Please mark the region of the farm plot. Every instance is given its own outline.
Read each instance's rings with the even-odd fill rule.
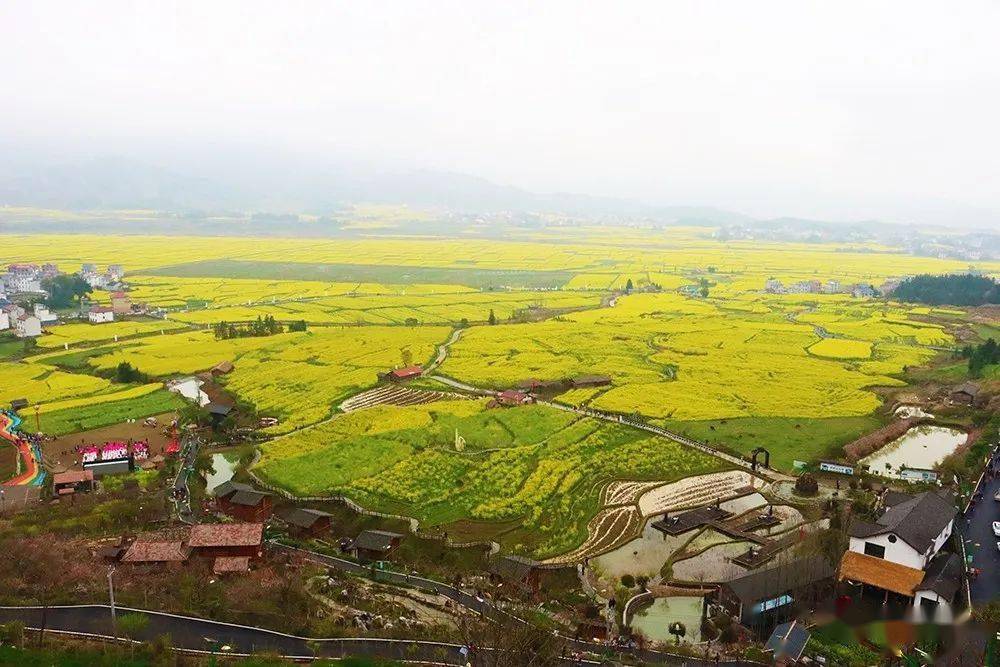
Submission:
[[[38,346],[42,348],[55,348],[67,345],[90,344],[102,341],[111,341],[115,339],[163,333],[186,327],[181,323],[159,320],[141,320],[139,321],[118,321],[96,325],[87,323],[64,324],[47,328],[46,334],[37,339]]]
[[[419,405],[437,401],[462,399],[466,396],[453,393],[413,389],[397,385],[386,385],[357,394],[342,402],[339,407],[342,412],[351,412],[380,405],[391,405],[403,407],[413,405]]]
[[[371,508],[410,515],[446,530],[449,523],[466,520],[494,522],[519,521],[522,528],[501,537],[507,549],[542,557],[568,552],[586,540],[592,524],[602,535],[613,526],[624,526],[633,512],[622,511],[617,518],[592,520],[597,513],[604,480],[662,478],[665,472],[673,479],[720,468],[721,462],[672,442],[653,438],[627,428],[582,418],[538,405],[496,410],[487,409],[485,400],[444,402],[405,407],[382,406],[356,411],[266,444],[256,471],[268,480],[300,495],[346,495]],[[455,449],[455,431],[466,440],[465,448]]]
[[[282,418],[274,432],[285,432],[326,419],[336,404],[351,394],[376,383],[377,373],[401,364],[404,359],[425,360],[431,357],[438,343],[447,337],[450,329],[434,327],[353,328],[330,328],[298,333],[286,333],[268,337],[216,340],[211,332],[201,331],[138,339],[132,344],[86,360],[90,365],[99,369],[110,369],[125,360],[149,375],[160,377],[201,372],[224,360],[233,360],[236,369],[225,379],[226,387],[261,411]]]

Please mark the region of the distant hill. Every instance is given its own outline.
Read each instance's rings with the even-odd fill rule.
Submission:
[[[473,212],[496,211],[535,211],[583,215],[642,217],[665,223],[737,224],[752,220],[746,215],[709,207],[672,207],[652,206],[630,200],[561,193],[540,194],[464,174],[435,171],[388,171],[352,165],[298,163],[294,160],[250,160],[232,169],[221,159],[211,164],[169,169],[120,158],[102,158],[57,165],[37,165],[0,168],[0,204],[81,210],[140,208],[173,211],[206,211],[329,212],[351,202],[398,204]]]
[[[893,293],[893,297],[898,300],[936,305],[976,306],[987,304],[1000,304],[1000,283],[990,277],[967,274],[954,274],[950,275],[919,275],[908,279],[901,283]]]

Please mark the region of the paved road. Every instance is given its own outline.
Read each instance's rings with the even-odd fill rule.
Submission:
[[[248,654],[257,651],[269,651],[292,657],[322,656],[327,657],[362,656],[414,661],[431,664],[460,665],[466,662],[458,644],[407,639],[354,638],[308,639],[260,628],[224,623],[191,617],[118,607],[118,614],[137,613],[145,615],[149,620],[147,627],[135,638],[146,641],[163,634],[169,634],[175,648],[208,652],[213,646],[228,646],[230,654]],[[109,607],[105,605],[82,605],[49,608],[45,626],[50,630],[106,637],[113,637],[114,631]],[[393,572],[378,572],[379,580],[431,589],[488,618],[517,618],[488,601],[440,582]],[[721,664],[731,667],[760,667],[755,663],[740,661],[709,662],[648,650],[632,650],[632,655],[648,664],[685,665],[700,667]],[[274,544],[275,549],[298,553],[314,561],[340,570],[362,575],[369,574],[369,568],[347,560]],[[42,608],[37,607],[0,607],[0,623],[19,620],[31,628],[41,627]],[[602,655],[608,653],[608,646],[565,638],[569,652],[575,650]],[[576,663],[566,659],[567,665]]]
[[[449,352],[449,347],[453,344],[458,341],[461,336],[464,329],[455,329],[450,335],[447,341],[439,345],[437,355],[433,362],[427,367],[423,371],[425,375],[429,375],[446,360]]]
[[[247,654],[259,651],[273,651],[286,656],[299,657],[319,655],[326,657],[364,656],[452,665],[464,664],[459,645],[446,643],[368,638],[328,639],[312,640],[253,627],[227,624],[190,617],[178,616],[149,611],[118,608],[118,614],[141,613],[149,618],[149,624],[136,639],[149,640],[168,633],[175,648],[208,651],[214,646],[228,646],[231,654]],[[68,607],[53,607],[48,610],[46,629],[108,637],[113,635],[110,608],[104,604]],[[42,609],[35,607],[18,608],[0,607],[0,622],[20,620],[30,627],[40,628]],[[315,653],[309,645],[317,647]]]
[[[992,529],[992,521],[1000,521],[1000,502],[994,500],[993,496],[1000,490],[1000,477],[992,479],[985,478],[980,490],[983,499],[974,504],[964,518],[958,521],[960,531],[973,558],[972,566],[981,570],[981,574],[970,582],[972,602],[977,603],[1000,599],[1000,549],[996,546],[1000,538],[994,535]]]

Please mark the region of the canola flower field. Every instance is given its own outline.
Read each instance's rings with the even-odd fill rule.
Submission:
[[[125,264],[132,299],[166,310],[165,319],[53,326],[37,341],[38,351],[0,362],[0,402],[27,397],[60,433],[93,424],[101,405],[110,417],[150,414],[175,407],[159,388],[161,381],[207,370],[222,361],[233,361],[234,371],[220,380],[232,395],[281,420],[263,449],[256,473],[301,495],[344,495],[378,510],[407,514],[459,536],[464,529],[492,535],[513,550],[542,557],[570,551],[585,539],[603,487],[612,480],[668,480],[724,468],[723,462],[647,434],[539,406],[488,410],[482,401],[443,401],[406,407],[384,405],[340,415],[335,407],[347,397],[376,385],[378,372],[412,363],[428,364],[459,327],[464,327],[435,373],[485,389],[507,389],[526,379],[556,380],[583,374],[606,374],[612,385],[564,392],[556,400],[642,417],[741,454],[761,444],[770,448],[775,466],[790,470],[793,460],[815,460],[880,424],[885,393],[905,388],[908,369],[925,367],[954,346],[965,311],[853,298],[847,294],[769,294],[762,289],[768,279],[873,284],[911,274],[965,271],[967,263],[901,254],[892,248],[715,240],[708,228],[612,229],[586,225],[515,231],[506,240],[413,238],[271,239],[184,237],[8,235],[0,263],[52,261],[71,271],[84,262]],[[269,316],[283,322],[305,320],[308,331],[216,341],[209,325]],[[103,377],[124,360],[150,377],[150,385],[118,385]],[[363,229],[392,228],[395,219],[376,208],[358,220]],[[1000,264],[981,263],[980,270],[997,275]],[[453,446],[456,430],[467,442],[461,452]]]
[[[414,516],[427,526],[460,534],[462,522],[516,523],[518,528],[495,536],[510,550],[544,558],[567,551],[587,538],[587,523],[599,507],[601,489],[607,481],[620,478],[668,481],[725,468],[721,461],[673,442],[665,442],[625,427],[606,424],[540,405],[490,411],[483,401],[444,401],[427,405],[390,408],[383,406],[354,412],[266,443],[257,472],[271,482],[305,496],[344,494],[378,510]],[[453,444],[456,430],[466,441],[460,452]]]

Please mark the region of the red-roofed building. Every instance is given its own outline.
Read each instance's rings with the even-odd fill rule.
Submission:
[[[121,558],[121,562],[138,564],[149,563],[163,563],[180,564],[187,560],[190,555],[191,550],[180,540],[168,541],[156,541],[136,540]]]
[[[263,523],[235,523],[233,524],[200,524],[192,527],[188,544],[194,551],[196,555],[215,558],[222,557],[239,557],[258,558],[263,555]]]
[[[419,377],[423,371],[422,367],[415,365],[414,365],[392,370],[389,374],[389,379],[394,381],[405,380]]]
[[[114,313],[120,315],[130,314],[132,309],[132,300],[125,292],[117,291],[112,293],[111,298],[111,306]]]
[[[533,398],[524,392],[510,389],[512,390],[505,390],[497,395],[497,400],[501,405],[516,406],[529,404],[533,402]]]

